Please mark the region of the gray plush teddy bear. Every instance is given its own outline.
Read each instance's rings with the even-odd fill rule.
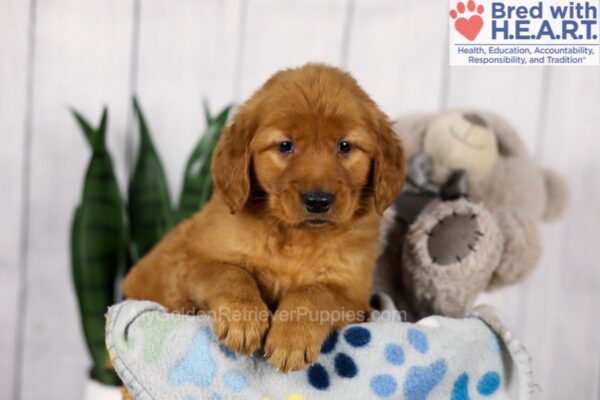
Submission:
[[[388,210],[383,235],[383,247],[375,280],[375,290],[390,293],[399,308],[407,312],[409,319],[414,320],[433,314],[457,317],[466,316],[480,292],[516,283],[526,277],[538,262],[541,251],[538,223],[542,220],[551,220],[560,216],[566,203],[567,191],[563,179],[555,173],[538,166],[528,153],[514,130],[505,120],[491,113],[472,111],[453,111],[440,114],[408,116],[397,121],[395,129],[403,140],[410,160],[406,186],[394,205]]]

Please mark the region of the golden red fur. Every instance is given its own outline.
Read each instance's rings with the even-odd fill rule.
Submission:
[[[373,271],[378,250],[378,233],[381,215],[401,190],[405,171],[404,152],[386,117],[350,75],[335,68],[316,64],[277,72],[236,113],[215,150],[212,166],[215,193],[203,210],[177,227],[132,269],[125,281],[124,292],[129,299],[153,300],[176,312],[205,310],[213,313],[215,334],[234,351],[250,354],[264,345],[268,361],[282,371],[299,370],[316,359],[323,342],[331,331],[361,318],[368,309]],[[315,212],[301,195],[315,191],[330,194],[329,202]],[[232,318],[231,310],[239,311],[245,318]],[[272,319],[264,318],[270,308],[274,313]],[[314,312],[320,312],[321,319],[314,318]]]

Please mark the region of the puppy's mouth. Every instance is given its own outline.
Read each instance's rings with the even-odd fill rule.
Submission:
[[[312,218],[313,219],[308,219],[302,222],[306,225],[308,226],[315,227],[327,225],[332,224],[332,221],[326,219]]]

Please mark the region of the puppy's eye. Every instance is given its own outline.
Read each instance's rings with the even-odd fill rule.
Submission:
[[[290,141],[283,141],[277,145],[279,152],[287,154],[292,153],[294,149],[293,143]]]
[[[337,149],[338,153],[349,153],[352,149],[352,144],[346,141],[342,141],[338,143]]]

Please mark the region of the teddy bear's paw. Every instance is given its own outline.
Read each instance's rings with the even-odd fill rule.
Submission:
[[[433,274],[441,274],[448,279],[464,280],[466,278],[484,274],[488,280],[490,273],[498,263],[503,240],[496,218],[483,206],[464,199],[454,201],[435,201],[430,203],[421,213],[409,230],[406,256],[409,269],[414,270],[416,266],[424,270],[420,273]]]
[[[404,245],[403,264],[403,279],[411,295],[416,317],[421,317],[433,314],[460,317],[467,313],[478,295],[487,287],[493,272],[499,262],[503,246],[503,237],[495,217],[487,208],[464,199],[454,201],[432,202],[424,209],[410,228]]]
[[[538,225],[538,221],[530,215],[515,210],[503,209],[496,212],[497,221],[501,230],[506,233],[503,245],[503,252],[501,258],[489,284],[487,290],[491,290],[508,285],[514,284],[522,280],[529,275],[538,263],[541,256],[541,240]]]
[[[462,214],[454,213],[442,218],[438,222],[428,233],[427,247],[431,259],[435,264],[444,265],[452,264],[458,262],[460,263],[476,250],[479,245],[480,239],[486,234],[480,230],[480,225],[477,220],[478,215],[474,213]]]

